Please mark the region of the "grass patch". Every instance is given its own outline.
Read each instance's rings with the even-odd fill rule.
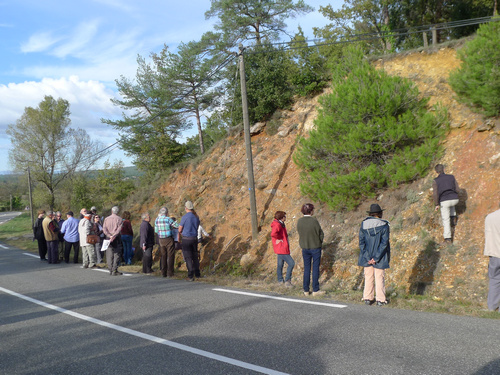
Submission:
[[[31,225],[30,213],[24,213],[1,225],[0,226],[0,241],[12,246],[25,250],[34,251],[38,252],[38,247],[37,240],[33,241],[33,233]]]

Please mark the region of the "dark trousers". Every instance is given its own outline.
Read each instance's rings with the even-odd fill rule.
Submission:
[[[46,258],[47,252],[47,244],[45,239],[43,238],[44,239],[39,239],[37,240],[38,244],[38,248],[39,254],[41,260]]]
[[[80,261],[78,260],[79,256],[79,241],[76,242],[65,242],[65,244],[64,259],[66,263],[69,263],[69,258],[71,250],[71,247],[73,247],[74,254],[73,258],[73,262],[76,264]]]
[[[313,292],[319,291],[319,277],[320,271],[321,251],[321,247],[316,249],[302,249],[302,253],[304,266],[303,287],[304,292],[309,292],[310,279],[311,273],[311,261],[312,263],[312,282]]]
[[[59,239],[58,246],[58,259],[62,261],[64,259],[65,241],[63,239]]]
[[[151,273],[152,271],[152,252],[153,248],[152,246],[147,248],[146,249],[145,251],[144,249],[142,261],[143,267],[142,272],[145,273]]]
[[[48,257],[48,263],[52,264],[53,263],[57,263],[58,261],[58,240],[54,240],[56,241],[47,241]]]
[[[168,276],[170,277],[174,276],[175,249],[174,241],[172,237],[165,238],[160,238],[159,241],[161,257],[161,266],[162,276]]]
[[[198,242],[197,238],[190,239],[182,238],[182,251],[183,255],[188,271],[188,278],[200,277],[199,261],[197,248]]]
[[[106,252],[107,265],[110,272],[117,272],[120,260],[122,256],[123,249],[121,237],[120,235],[115,238],[115,241],[111,242]]]

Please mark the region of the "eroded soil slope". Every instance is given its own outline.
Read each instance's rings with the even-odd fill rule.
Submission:
[[[498,207],[500,180],[500,146],[498,121],[485,122],[482,117],[457,102],[447,82],[449,71],[460,65],[453,48],[445,48],[440,50],[401,55],[388,59],[376,61],[375,65],[391,74],[407,77],[416,83],[424,96],[430,96],[430,106],[438,103],[448,108],[452,127],[444,143],[444,154],[440,160],[446,167],[446,171],[455,175],[463,191],[459,208],[460,217],[453,246],[438,246],[442,239],[442,230],[439,224],[439,214],[433,211],[430,188],[434,174],[394,190],[381,191],[378,196],[379,204],[386,209],[385,218],[391,221],[392,235],[392,254],[391,268],[387,273],[387,285],[392,288],[435,295],[484,300],[487,287],[487,258],[482,256],[483,242],[483,224],[485,215]],[[275,280],[275,257],[270,242],[270,223],[276,210],[286,211],[292,254],[297,264],[294,276],[300,286],[302,262],[297,233],[295,229],[301,205],[310,199],[301,195],[299,188],[299,172],[292,159],[298,137],[307,133],[314,123],[318,98],[296,102],[292,110],[281,112],[282,125],[276,135],[267,135],[265,127],[261,133],[252,136],[253,156],[258,216],[261,229],[258,241],[251,241],[245,148],[242,134],[237,134],[215,147],[205,159],[198,164],[173,173],[144,205],[133,208],[135,212],[155,211],[164,203],[174,214],[181,215],[184,201],[191,199],[201,217],[203,226],[214,235],[214,239],[202,248],[202,266],[207,267],[204,272],[212,272],[222,269],[240,271],[251,270],[264,279]],[[347,213],[333,212],[319,203],[316,214],[326,234],[321,279],[324,288],[360,288],[362,281],[362,271],[357,265],[357,233],[366,209],[372,201],[365,201],[357,211]]]

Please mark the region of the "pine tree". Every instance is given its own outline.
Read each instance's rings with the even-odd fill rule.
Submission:
[[[302,192],[310,197],[327,203],[333,209],[354,208],[359,202],[361,198],[373,196],[378,189],[413,180],[425,174],[439,150],[439,143],[447,127],[445,111],[437,111],[436,115],[430,114],[426,108],[428,100],[420,99],[417,87],[407,79],[389,76],[383,71],[377,70],[366,61],[359,49],[349,48],[333,73],[333,92],[320,98],[320,107],[314,130],[310,131],[309,138],[301,139],[294,161],[303,169],[301,188]]]

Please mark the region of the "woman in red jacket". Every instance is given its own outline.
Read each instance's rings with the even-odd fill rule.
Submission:
[[[271,224],[271,238],[274,252],[277,254],[277,272],[278,282],[288,287],[292,287],[291,278],[292,273],[295,263],[290,254],[288,238],[286,227],[285,228],[286,213],[282,211],[277,211]],[[288,264],[285,281],[284,282],[282,272],[283,270],[284,262]]]

